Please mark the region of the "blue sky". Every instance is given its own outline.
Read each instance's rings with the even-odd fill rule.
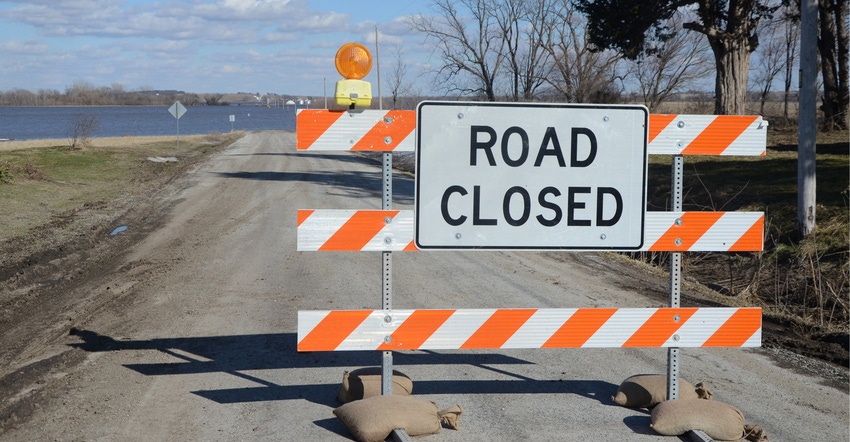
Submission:
[[[405,20],[407,16],[427,12],[428,2],[419,0],[15,0],[0,0],[0,90],[25,89],[29,90],[54,89],[61,91],[80,80],[98,87],[119,85],[129,91],[143,88],[174,89],[197,93],[238,92],[280,93],[301,96],[323,96],[325,78],[330,91],[339,76],[334,67],[333,58],[338,47],[347,41],[358,41],[374,49],[375,27],[379,28],[382,68],[386,69],[396,47],[401,48],[411,76],[417,75],[428,62],[429,54],[421,36],[408,30]],[[376,81],[375,68],[365,80]]]

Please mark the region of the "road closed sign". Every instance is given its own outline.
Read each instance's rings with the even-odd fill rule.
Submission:
[[[416,138],[415,243],[419,249],[492,249],[637,250],[642,248],[646,194],[648,109],[641,106],[458,102],[423,102],[418,106]]]

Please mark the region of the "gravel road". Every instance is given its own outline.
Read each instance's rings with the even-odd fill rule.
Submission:
[[[381,363],[378,352],[296,353],[297,310],[381,308],[381,254],[295,252],[296,209],[380,209],[380,167],[349,153],[296,153],[294,132],[252,132],[166,190],[149,213],[135,216],[126,232],[104,240],[103,249],[125,248],[106,259],[81,254],[79,279],[47,302],[38,322],[45,331],[11,327],[3,340],[23,343],[4,363],[1,440],[187,440],[210,441],[254,440],[319,441],[350,440],[349,434],[332,413],[343,371]],[[465,409],[458,431],[446,429],[420,440],[461,441],[579,440],[608,441],[663,439],[650,429],[648,412],[615,406],[610,400],[620,382],[633,374],[666,372],[666,349],[562,349],[552,350],[396,352],[395,367],[413,378],[415,395],[434,401],[441,409],[457,403]],[[621,259],[603,254],[476,252],[423,252],[393,254],[394,307],[401,308],[597,307],[662,307],[665,280]],[[749,423],[763,426],[771,441],[850,440],[848,386],[810,368],[818,363],[772,349],[683,349],[680,375],[691,383],[706,382],[717,400],[739,407]],[[413,208],[413,181],[399,174],[394,182],[394,208]],[[87,262],[97,263],[96,271],[86,270]]]

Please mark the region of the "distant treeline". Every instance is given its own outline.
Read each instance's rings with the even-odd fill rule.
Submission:
[[[128,91],[120,84],[98,87],[84,81],[76,81],[62,92],[54,89],[41,89],[34,91],[19,89],[0,91],[0,106],[110,106],[119,105],[132,106],[136,105],[147,106],[169,105],[179,100],[183,105],[190,106],[206,105],[211,106],[249,103],[254,104],[282,103],[288,98],[277,94],[241,93],[234,94],[212,93],[201,94],[184,92],[179,90],[158,90],[148,87],[143,87],[133,91]]]
[[[0,106],[99,106],[122,105],[169,105],[178,100],[183,104],[188,106],[205,105],[227,105],[221,99],[224,94],[194,94],[171,90],[159,90],[129,91],[117,90],[106,87],[81,90],[67,90],[63,93],[57,90],[41,89],[35,92],[21,89],[0,92]]]
[[[295,100],[299,105],[303,105],[300,99],[287,95],[238,92],[234,94],[212,93],[203,94],[189,93],[178,90],[158,90],[150,89],[127,91],[118,85],[111,87],[97,87],[84,83],[75,83],[63,92],[53,89],[41,89],[34,91],[19,89],[0,91],[0,105],[5,107],[24,106],[169,106],[179,100],[184,106],[270,105],[283,106],[288,100]],[[710,113],[714,94],[706,92],[691,91],[670,94],[667,99],[674,108],[665,110],[669,112]],[[399,97],[384,97],[383,103],[385,107],[400,109],[414,109],[418,103],[424,100],[461,100],[470,98],[455,96],[401,96]],[[606,97],[598,103],[642,103],[642,96],[634,93],[616,93]],[[755,104],[762,98],[769,102],[782,102],[786,97],[780,92],[771,92],[760,98],[755,92],[749,98]],[[564,97],[558,94],[542,94],[534,101],[543,102],[563,102]],[[322,98],[311,97],[314,108],[323,106]],[[788,98],[796,102],[796,92],[792,92]],[[510,101],[510,97],[499,97],[499,101]]]

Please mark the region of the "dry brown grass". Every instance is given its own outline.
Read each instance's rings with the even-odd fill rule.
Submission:
[[[177,142],[177,137],[168,135],[170,136],[132,136],[114,137],[92,138],[88,146],[95,147],[108,147],[117,149],[170,142]],[[0,143],[0,151],[11,151],[24,149],[52,147],[66,147],[71,144],[68,139],[40,139],[36,140],[6,141]],[[184,135],[180,137],[180,141],[192,144],[202,143],[210,138],[213,135],[203,134],[198,135]]]
[[[63,139],[1,142],[0,147],[0,205],[4,210],[0,211],[0,270],[6,265],[14,265],[17,261],[13,256],[22,257],[57,245],[84,232],[96,232],[150,193],[213,153],[219,151],[243,136],[244,131],[224,134],[181,136],[178,150],[175,136],[97,138],[81,150],[70,150],[69,141]],[[177,162],[159,163],[148,161],[147,157],[176,157]]]

